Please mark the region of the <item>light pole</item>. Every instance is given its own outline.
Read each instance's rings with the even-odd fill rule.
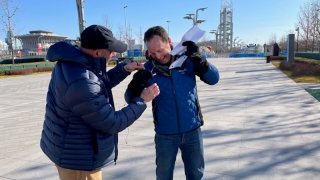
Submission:
[[[193,21],[193,25],[196,25],[195,19],[194,15],[196,14],[185,14],[187,15],[183,18],[185,19],[189,19]]]
[[[126,8],[129,6],[126,5],[122,8],[124,8],[124,19],[125,25],[124,29],[125,33],[125,41],[127,41],[127,26],[126,13]]]
[[[79,27],[79,37],[80,35],[85,28],[84,12],[84,6],[83,8],[84,0],[76,0],[77,8],[78,15]]]
[[[207,7],[203,8],[198,8],[196,11],[195,20],[196,24],[200,23],[199,24],[205,21],[206,20],[198,20],[198,11],[205,11],[203,10],[207,9]],[[198,23],[198,21],[199,21],[199,22]]]
[[[196,10],[196,14],[191,13],[189,14],[185,14],[187,15],[183,18],[185,19],[189,19],[193,21],[193,25],[196,25],[201,23],[205,21],[206,20],[198,20],[198,11],[205,11],[203,10],[207,9],[207,7],[203,8],[199,8]]]
[[[168,37],[169,35],[169,23],[172,21],[168,20],[166,21],[167,23],[167,27]]]
[[[235,52],[236,48],[236,41],[238,38],[239,37],[235,37],[233,40],[233,49]]]
[[[298,52],[299,48],[298,49],[299,43],[298,44],[299,40],[299,27],[296,28],[297,34],[296,47],[296,52]]]
[[[217,50],[218,45],[217,42],[217,38],[218,34],[216,30],[211,30],[210,32],[211,34],[215,34],[215,44],[216,48],[215,46],[216,50]]]

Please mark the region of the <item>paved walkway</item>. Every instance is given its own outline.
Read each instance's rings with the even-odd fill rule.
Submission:
[[[205,119],[203,131],[206,161],[205,179],[300,179],[320,179],[320,104],[302,88],[272,66],[261,59],[222,59],[210,59],[219,69],[221,73],[221,82],[215,86],[208,86],[201,82],[198,83],[199,95]],[[0,180],[11,179],[28,179],[33,180],[58,179],[55,167],[44,155],[39,148],[39,138],[43,121],[46,92],[50,74],[41,74],[0,79]],[[104,179],[121,180],[146,180],[155,179],[155,155],[153,139],[153,127],[150,103],[148,109],[135,124],[121,133],[119,143],[119,160],[116,166],[112,165],[103,169]],[[123,93],[128,81],[132,78],[128,78],[114,90],[117,108],[124,106]],[[177,159],[175,179],[185,179],[180,155]]]

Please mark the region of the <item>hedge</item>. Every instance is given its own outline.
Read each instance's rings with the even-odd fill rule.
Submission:
[[[300,57],[312,59],[320,60],[320,53],[307,53],[297,52],[299,53],[295,53],[296,58],[297,57]]]
[[[27,63],[38,62],[44,62],[46,61],[44,57],[32,57],[28,58],[22,58],[16,59],[14,60],[15,64]],[[1,61],[0,64],[12,64],[12,59],[5,59]]]

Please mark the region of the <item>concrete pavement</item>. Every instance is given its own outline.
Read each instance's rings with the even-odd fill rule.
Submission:
[[[217,66],[221,74],[221,80],[217,86],[209,86],[199,81],[198,86],[200,101],[205,120],[203,130],[206,164],[205,179],[277,179],[320,179],[320,103],[311,96],[300,86],[262,59],[246,58],[233,59],[223,58],[214,58],[209,60]],[[40,150],[39,143],[44,114],[45,100],[50,73],[0,79],[0,180],[15,179],[30,179],[34,180],[53,179],[58,179],[55,167]],[[103,168],[104,179],[129,180],[146,180],[155,179],[155,153],[153,139],[154,134],[151,110],[151,104],[148,104],[148,109],[134,125],[120,133],[119,146],[119,158],[116,166],[112,165]],[[131,77],[129,77],[113,90],[117,109],[119,109],[125,105],[123,95],[125,88]],[[177,159],[174,179],[185,179],[180,154]]]

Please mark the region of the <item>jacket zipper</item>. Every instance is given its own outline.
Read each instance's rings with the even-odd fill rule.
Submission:
[[[173,77],[171,74],[170,79],[173,90],[174,100],[176,108],[177,118],[178,129],[178,133],[181,133],[180,125],[181,125],[179,113],[177,100],[176,95],[176,93],[173,81]]]

